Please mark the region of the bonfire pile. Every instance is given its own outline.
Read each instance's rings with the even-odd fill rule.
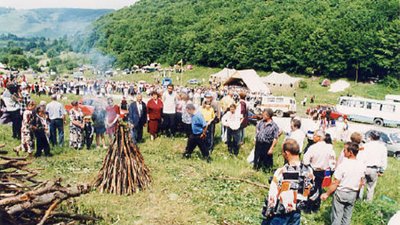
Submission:
[[[148,167],[145,165],[143,157],[138,148],[132,141],[132,138],[128,126],[120,122],[117,129],[115,137],[112,144],[109,148],[105,158],[101,169],[95,182],[95,185],[101,193],[106,192],[121,195],[128,194],[132,194],[148,187],[151,181],[150,173]]]
[[[34,180],[38,173],[26,167],[31,163],[25,158],[13,158],[0,155],[0,225],[7,224],[7,225],[20,224],[64,224],[76,222],[83,223],[83,221],[96,220],[96,218],[88,216],[64,213],[56,211],[58,205],[62,202],[69,199],[90,192],[90,187],[86,185],[82,185],[74,187],[68,187],[62,186],[60,180],[52,182],[48,181],[42,182]],[[5,151],[1,151],[0,154],[6,153]]]

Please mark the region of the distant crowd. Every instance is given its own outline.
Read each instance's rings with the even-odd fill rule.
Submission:
[[[206,162],[212,162],[212,155],[217,138],[226,144],[227,152],[234,157],[238,156],[240,150],[246,139],[246,132],[250,118],[248,109],[252,107],[248,101],[259,95],[238,87],[218,90],[214,88],[191,88],[169,84],[164,86],[157,84],[152,85],[124,82],[90,80],[83,82],[58,80],[50,84],[45,81],[30,83],[22,76],[8,76],[2,80],[4,91],[2,95],[2,114],[1,121],[5,123],[12,122],[12,137],[21,141],[20,145],[14,149],[19,154],[24,151],[32,156],[36,145],[35,157],[51,156],[51,147],[64,146],[64,127],[69,119],[69,147],[76,149],[106,148],[108,143],[112,141],[116,129],[120,121],[127,122],[131,130],[132,140],[137,144],[144,142],[143,134],[145,126],[152,141],[162,135],[172,138],[184,137],[188,140],[182,157],[190,158],[197,146]],[[271,171],[274,166],[274,153],[280,149],[286,163],[276,170],[271,180],[269,192],[262,213],[266,217],[261,224],[300,224],[301,212],[311,213],[319,211],[321,202],[332,195],[331,224],[350,224],[355,200],[364,198],[364,189],[366,189],[366,201],[372,201],[377,181],[387,167],[387,149],[379,140],[379,134],[374,132],[370,134],[368,142],[364,143],[361,133],[353,133],[338,158],[335,153],[332,141],[322,125],[307,135],[301,128],[301,119],[291,118],[291,129],[286,131],[273,121],[274,112],[267,107],[256,120],[256,132],[251,138],[255,142],[251,160],[255,170]],[[60,100],[64,95],[72,93],[79,95],[91,95],[105,99],[104,104],[93,105],[94,111],[86,115],[81,101],[72,101],[68,112]],[[36,102],[30,99],[32,94],[52,96],[50,102]],[[124,95],[120,103],[115,103],[112,94]],[[285,135],[283,147],[276,147],[280,135]],[[221,126],[220,133],[216,133],[216,126]],[[146,103],[143,97],[150,98]]]

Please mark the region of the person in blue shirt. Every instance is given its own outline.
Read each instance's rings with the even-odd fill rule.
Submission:
[[[197,146],[199,147],[202,154],[205,160],[206,159],[208,163],[209,161],[210,163],[211,159],[209,155],[209,151],[207,149],[206,143],[205,141],[207,129],[207,123],[200,112],[196,112],[196,107],[192,104],[188,104],[186,107],[187,112],[191,115],[192,119],[192,125],[191,123],[192,132],[188,139],[188,140],[185,153],[182,155],[186,158],[190,158],[193,151]]]

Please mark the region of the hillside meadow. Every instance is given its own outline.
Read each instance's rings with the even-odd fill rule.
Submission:
[[[95,224],[180,224],[234,225],[261,224],[261,209],[268,190],[251,184],[234,180],[220,179],[225,176],[239,178],[263,184],[268,184],[268,180],[272,173],[257,172],[253,170],[251,165],[245,161],[253,147],[254,127],[250,126],[246,131],[245,145],[243,145],[237,158],[229,156],[226,146],[217,139],[217,144],[212,156],[213,160],[211,164],[201,161],[198,149],[191,159],[182,159],[182,154],[185,149],[186,142],[183,137],[170,138],[162,137],[152,142],[146,132],[145,138],[146,142],[139,145],[146,162],[150,169],[153,180],[151,188],[131,196],[118,196],[93,192],[73,200],[76,206],[73,210],[79,213],[94,214],[102,218]],[[65,184],[93,183],[107,150],[103,149],[84,150],[78,151],[65,147],[52,149],[53,157],[33,159],[31,168],[40,170],[40,179],[51,179],[62,178]],[[400,162],[390,157],[388,169],[383,177],[379,179],[375,197],[373,203],[357,202],[353,216],[353,225],[375,225],[386,224],[388,220],[400,207],[400,179],[398,172]],[[319,86],[319,80],[306,79],[308,88],[297,90],[297,99],[299,103],[305,95],[316,94],[316,104],[323,103],[335,104],[337,97],[344,93],[331,94],[327,93],[326,89]],[[351,94],[382,99],[386,93],[399,93],[399,90],[387,90],[384,86],[352,83]],[[330,200],[323,203],[320,213],[303,215],[302,224],[318,225],[329,224]],[[210,73],[218,71],[218,69],[196,67],[193,71],[186,72],[182,75],[184,83],[191,78],[206,79]],[[6,143],[8,151],[20,143],[11,139],[11,127],[7,125],[0,125],[0,143]],[[154,74],[136,74],[134,75],[119,75],[111,79],[128,81],[141,80],[152,81]],[[281,166],[284,162],[281,153],[281,144],[284,137],[280,137],[279,143],[274,152],[275,167]],[[68,95],[66,100],[62,100],[65,104],[74,99],[79,99],[79,96]],[[343,147],[343,143],[334,143],[335,149],[338,154]],[[49,96],[43,96],[40,100],[50,101]],[[290,91],[275,94],[292,95]],[[71,207],[72,204],[65,203],[61,207]],[[68,140],[68,128],[66,127],[66,140]],[[221,131],[218,125],[217,134]],[[300,112],[305,110],[299,106]],[[34,96],[35,101],[40,99]],[[14,152],[8,155],[14,156]]]

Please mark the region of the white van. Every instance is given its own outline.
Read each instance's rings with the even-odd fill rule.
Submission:
[[[261,112],[266,108],[270,108],[274,111],[275,115],[279,117],[283,117],[285,115],[295,114],[296,112],[296,101],[295,99],[291,97],[279,96],[263,96],[260,103],[256,107],[259,112]]]
[[[349,120],[354,121],[365,123],[369,123],[374,124],[380,126],[400,126],[400,103],[392,101],[384,100],[378,100],[362,98],[354,97],[341,97],[337,106],[336,107],[337,111],[346,115],[347,115]]]
[[[400,95],[386,95],[385,98],[386,101],[391,101],[395,102],[400,103]]]

